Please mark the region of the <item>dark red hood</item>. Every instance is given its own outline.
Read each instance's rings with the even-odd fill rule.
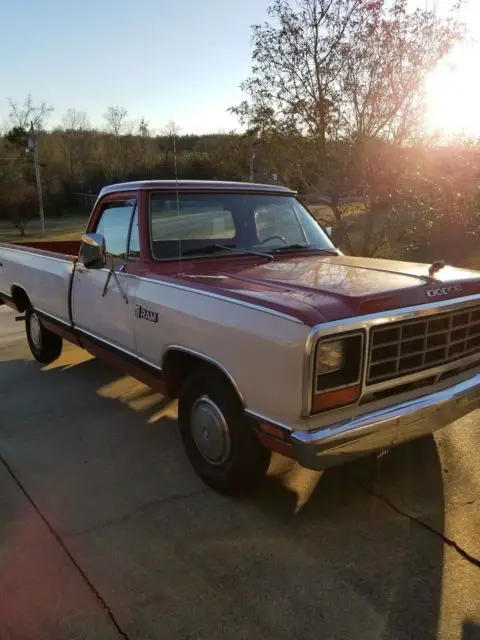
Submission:
[[[203,275],[199,261],[195,266],[196,275],[184,276],[191,286],[196,284],[227,295],[232,295],[258,304],[262,303],[279,311],[299,317],[308,324],[313,324],[399,308],[412,306],[480,293],[480,273],[448,266],[438,272],[434,281],[428,278],[429,265],[404,262],[342,256],[317,256],[283,257],[261,265],[247,266],[243,260],[223,260],[221,265],[216,260],[215,278],[205,263]]]

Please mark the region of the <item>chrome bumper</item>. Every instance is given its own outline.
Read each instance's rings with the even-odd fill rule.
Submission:
[[[290,437],[294,456],[302,466],[313,469],[324,469],[373,452],[379,451],[433,432],[460,418],[480,406],[480,372],[471,378],[437,392],[358,417],[354,419],[331,425],[309,432],[293,432]]]

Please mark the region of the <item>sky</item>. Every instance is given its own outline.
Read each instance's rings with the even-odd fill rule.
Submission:
[[[159,130],[170,120],[174,120],[184,133],[206,133],[232,129],[238,126],[237,118],[227,112],[228,107],[239,103],[243,98],[239,85],[249,74],[251,62],[250,31],[251,24],[265,21],[270,0],[119,0],[84,0],[80,2],[61,0],[0,0],[0,15],[2,19],[2,37],[0,41],[0,125],[8,115],[7,97],[21,102],[30,92],[35,102],[45,101],[56,107],[48,122],[51,126],[57,124],[68,107],[86,111],[93,126],[102,126],[102,116],[108,105],[118,104],[126,108],[130,120],[146,119],[153,130]],[[453,113],[457,124],[480,129],[471,99],[472,91],[477,91],[470,74],[476,74],[480,63],[480,48],[468,46],[457,55],[454,69],[445,65],[432,81],[429,91],[431,128],[437,128],[449,123]],[[480,40],[480,0],[470,0],[463,13]],[[451,5],[452,0],[410,0],[414,3],[444,11]]]
[[[30,92],[35,101],[47,101],[56,108],[49,121],[55,122],[70,106],[87,112],[93,124],[100,125],[107,105],[116,104],[126,107],[132,119],[146,118],[155,129],[174,119],[185,131],[215,131],[236,126],[236,119],[225,111],[243,98],[238,84],[250,73],[250,24],[265,19],[268,0],[91,0],[76,1],[68,0],[0,0],[2,35],[0,42],[0,122],[8,113],[7,96],[20,101]]]

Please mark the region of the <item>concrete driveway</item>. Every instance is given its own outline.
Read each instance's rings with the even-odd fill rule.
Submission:
[[[410,639],[448,638],[471,640],[480,638],[480,412],[432,437],[396,448],[379,459],[369,459],[319,475],[276,458],[264,487],[252,498],[242,501],[226,500],[205,487],[192,472],[182,448],[175,420],[175,407],[145,387],[67,344],[61,360],[43,369],[30,358],[22,322],[15,323],[13,313],[1,307],[0,316],[0,640],[218,639],[237,640]]]

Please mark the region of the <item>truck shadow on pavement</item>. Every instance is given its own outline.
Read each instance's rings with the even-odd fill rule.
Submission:
[[[213,589],[218,599],[211,616],[217,616],[218,638],[223,637],[221,621],[232,604],[256,621],[258,636],[253,633],[251,623],[237,622],[251,638],[328,638],[425,639],[437,637],[442,593],[444,505],[442,474],[435,441],[430,437],[397,447],[379,459],[372,457],[324,473],[323,477],[281,459],[273,461],[270,475],[255,496],[243,501],[227,500],[206,489],[193,473],[183,452],[175,420],[175,408],[168,400],[94,359],[77,362],[69,353],[56,365],[39,370],[39,364],[18,359],[1,363],[2,417],[0,423],[0,452],[11,459],[12,468],[18,469],[38,506],[60,535],[68,541],[88,540],[108,559],[113,532],[107,541],[102,536],[109,527],[134,527],[131,540],[139,539],[159,523],[154,514],[156,508],[176,508],[163,535],[162,545],[180,534],[168,527],[190,528],[188,536],[175,545],[192,565],[190,579],[205,580],[205,589]],[[112,585],[116,579],[115,566],[132,561],[114,554],[111,558],[114,567],[87,566],[89,574],[112,593],[111,608],[126,606]],[[164,589],[152,578],[170,570],[160,563],[163,556],[152,554],[142,574],[146,590]],[[196,606],[191,590],[169,592],[169,598],[186,613],[186,625],[194,623]],[[192,519],[189,498],[202,506],[202,518]],[[473,640],[474,626],[466,624],[462,640]],[[202,567],[214,548],[214,562],[207,571]],[[198,637],[217,637],[215,632],[199,629]],[[141,615],[134,628],[139,635],[143,628]],[[180,558],[174,572],[186,571]],[[420,522],[425,522],[440,535],[428,531]],[[28,407],[22,393],[28,385]],[[132,544],[129,548],[132,555],[140,553]]]
[[[480,640],[480,624],[474,622],[469,620],[463,622],[461,636],[460,640]]]
[[[278,521],[289,526],[298,539],[307,542],[314,558],[320,551],[336,561],[336,576],[339,582],[354,585],[356,591],[364,596],[382,618],[383,631],[370,637],[393,638],[436,638],[443,584],[444,546],[441,536],[444,528],[444,506],[442,476],[436,444],[432,437],[425,437],[414,442],[398,446],[379,458],[370,456],[341,467],[329,469],[321,476],[313,489],[310,485],[316,479],[308,472],[295,466],[283,477],[270,479],[258,499],[258,506]],[[437,537],[422,526],[422,521],[439,533]],[[298,479],[297,487],[287,476],[293,472]],[[278,483],[289,485],[290,492],[286,492]],[[302,475],[306,475],[306,482],[302,484]],[[309,496],[304,503],[303,493]]]

